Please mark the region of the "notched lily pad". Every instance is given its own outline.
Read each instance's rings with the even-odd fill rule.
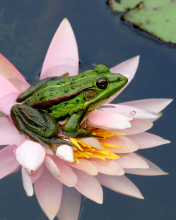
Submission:
[[[138,27],[142,30],[147,32],[157,37],[161,40],[175,44],[176,44],[176,0],[163,0],[157,1],[149,0],[145,0],[139,3],[140,2],[136,0],[128,1],[131,4],[127,4],[127,0],[123,0],[116,2],[115,0],[111,0],[111,8],[114,3],[122,4],[124,9],[130,9],[129,12],[128,12],[123,15],[123,19],[129,22],[134,23],[134,25]],[[134,7],[135,2],[136,3],[138,4]]]
[[[134,8],[137,4],[141,2],[141,0],[109,0],[109,4],[111,7],[113,11],[118,12],[122,12],[127,10],[128,9]]]

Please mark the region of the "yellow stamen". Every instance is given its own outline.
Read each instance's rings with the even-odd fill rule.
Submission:
[[[77,139],[70,137],[70,139],[71,143],[75,145],[77,147],[78,147],[79,150],[83,150],[79,144],[78,143]]]
[[[107,147],[106,146],[108,147],[121,148],[121,146],[108,143],[102,142],[100,142],[103,147]]]
[[[116,145],[100,141],[100,143],[104,149],[103,150],[97,149],[88,144],[84,143],[78,139],[69,137],[71,138],[70,139],[71,143],[75,145],[78,149],[73,149],[75,161],[79,164],[79,159],[84,158],[86,159],[95,158],[103,160],[110,159],[115,159],[119,158],[119,156],[112,152],[108,147],[120,148],[121,146]],[[102,129],[97,129],[94,133],[98,136],[100,136],[105,139],[108,137],[111,137],[115,135],[110,132]]]
[[[80,163],[78,159],[76,157],[75,160],[77,163],[78,165]]]
[[[103,129],[98,129],[93,132],[98,136],[105,138],[114,136],[115,135],[110,132]]]
[[[86,144],[81,141],[77,139],[77,142],[83,146],[86,147],[91,148],[91,146]]]
[[[125,133],[112,131],[110,132],[114,135],[127,135]]]

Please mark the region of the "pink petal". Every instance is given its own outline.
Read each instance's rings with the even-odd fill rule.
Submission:
[[[105,139],[102,139],[99,141],[108,143],[113,144],[118,146],[122,146],[120,148],[110,147],[108,147],[112,152],[117,153],[128,153],[133,152],[137,150],[138,150],[139,146],[136,142],[134,142],[127,137],[122,135],[118,135],[110,137],[109,137]]]
[[[23,186],[25,190],[27,195],[30,196],[32,196],[34,192],[32,182],[30,177],[27,173],[24,167],[22,167],[22,172]]]
[[[53,160],[48,156],[46,156],[45,160],[45,164],[48,169],[55,178],[58,178],[60,175],[60,170],[59,169]]]
[[[119,193],[134,197],[141,199],[143,199],[143,197],[139,190],[127,177],[123,176],[109,176],[101,174],[99,174],[98,173],[97,178],[101,185],[103,185]]]
[[[67,162],[68,165],[69,163],[69,165],[81,170],[89,174],[89,175],[93,175],[93,176],[98,174],[98,171],[96,167],[89,161],[85,159],[79,159],[79,163],[78,165],[76,161],[72,163]]]
[[[153,123],[152,122],[138,119],[135,119],[129,123],[131,123],[131,128],[129,128],[122,130],[117,130],[117,131],[125,133],[127,135],[131,135],[141,133],[150,129],[153,125]]]
[[[39,169],[35,171],[35,172],[30,175],[30,176],[32,183],[36,182],[37,180],[42,174],[45,167],[45,166],[44,162],[39,168]]]
[[[73,188],[69,188],[63,185],[63,192],[61,205],[58,213],[57,216],[59,220],[77,220],[79,215],[80,206],[81,200],[81,195],[78,191]]]
[[[103,202],[103,191],[101,186],[95,177],[91,176],[88,174],[82,171],[75,169],[74,170],[78,178],[78,181],[75,187],[79,192],[88,198],[100,204],[104,203]]]
[[[145,158],[141,156],[137,155],[146,161],[148,163],[149,167],[148,169],[125,169],[125,172],[128,173],[137,175],[152,176],[165,175],[169,174],[163,171],[157,166]]]
[[[115,159],[114,162],[115,162],[121,166],[121,167],[126,168],[138,168],[142,169],[141,168],[145,169],[149,168],[149,166],[145,160],[144,160],[140,157],[134,153],[129,153],[131,154],[119,154],[120,158],[119,159]]]
[[[24,137],[24,136],[20,134],[16,128],[7,118],[1,117],[0,118],[0,145],[7,145],[16,144],[18,146],[21,142]]]
[[[15,159],[14,154],[14,152],[12,152],[16,149],[16,145],[12,145],[7,147],[6,147],[1,150],[0,153],[0,179],[1,179],[6,176],[10,174],[16,170],[18,168],[19,164]]]
[[[142,119],[148,120],[149,119],[157,119],[158,117],[158,116],[147,111],[142,109],[131,106],[124,105],[118,104],[106,104],[107,108],[105,107],[103,107],[103,111],[110,112],[112,112],[122,114],[126,116],[131,118]]]
[[[105,161],[98,159],[91,159],[91,161],[96,167],[98,171],[98,172],[109,175],[115,175],[119,176],[124,175],[125,172],[124,172],[123,168],[119,165],[113,160],[105,160]]]
[[[126,105],[132,106],[146,110],[152,113],[155,113],[156,114],[163,110],[165,108],[171,103],[173,99],[158,99],[152,98],[154,99],[148,99],[133,101],[121,103],[121,104]]]
[[[68,187],[72,187],[76,185],[77,181],[77,177],[69,165],[66,164],[65,161],[62,160],[55,156],[49,155],[48,157],[52,160],[55,165],[56,165],[60,172],[60,176],[53,175],[56,177],[54,178],[56,178],[64,184],[68,186]]]
[[[109,99],[108,99],[107,103],[109,103],[118,96],[129,83],[130,83],[134,76],[138,67],[139,61],[139,56],[137,56],[135,57],[125,61],[114,67],[109,70],[113,73],[119,73],[123,75],[129,75],[128,80],[128,82],[126,86],[119,92],[115,95],[113,96]]]
[[[41,79],[42,79],[49,76],[60,76],[65,73],[69,72],[69,75],[74,75],[78,74],[78,66],[79,62],[78,51],[76,40],[73,31],[69,22],[68,19],[65,18],[60,25],[54,36],[50,45],[46,56],[45,59],[41,73]]]
[[[10,115],[10,111],[12,106],[16,104],[17,104],[16,101],[16,99],[19,94],[20,93],[13,93],[6,95],[0,98],[0,112],[4,115]]]
[[[40,177],[34,184],[36,196],[39,203],[42,209],[50,220],[53,220],[59,210],[61,202],[62,194],[62,184],[52,176],[52,174],[45,168],[42,175]]]
[[[96,110],[94,111],[93,111],[89,114],[88,119],[87,121],[89,125],[96,127],[107,129],[123,129],[130,128],[131,126],[130,122],[128,121],[131,120],[131,119],[121,114],[116,113],[112,112]]]
[[[142,149],[154,147],[161,145],[170,143],[170,141],[162,138],[156,135],[145,132],[142,133],[134,135],[130,135],[130,139],[138,143],[139,144],[139,148]]]
[[[43,147],[38,143],[31,141],[29,141],[27,140],[17,148],[16,153],[16,160],[23,166],[31,173],[32,173],[38,169],[42,164],[45,158],[45,151]]]
[[[15,94],[19,93],[19,92],[13,84],[9,81],[4,76],[0,74],[0,98],[7,95],[13,93],[17,93]]]
[[[19,92],[22,92],[26,90],[30,85],[20,73],[5,57],[1,54],[0,55],[0,73],[7,79],[17,88]]]

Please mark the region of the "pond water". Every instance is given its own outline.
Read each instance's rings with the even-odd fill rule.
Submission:
[[[1,0],[0,19],[0,51],[7,59],[11,61],[31,84],[38,80],[40,69],[50,42],[58,26],[64,17],[68,18],[75,33],[78,45],[80,58],[80,72],[93,68],[92,64],[105,63],[111,67],[119,63],[137,55],[141,55],[140,64],[137,73],[134,79],[128,87],[113,103],[150,98],[175,98],[176,90],[175,82],[176,58],[176,46],[170,45],[144,33],[125,22],[120,19],[121,15],[114,13],[104,0],[85,1],[73,0],[57,0],[19,1]],[[99,205],[87,199],[82,204],[83,210],[81,220],[86,220],[90,219],[95,220],[122,220],[155,220],[176,219],[175,209],[176,205],[176,149],[175,145],[176,139],[175,130],[176,118],[174,113],[175,103],[173,102],[164,112],[163,116],[156,122],[150,132],[172,141],[170,145],[165,145],[155,148],[137,152],[153,162],[169,174],[165,176],[151,177],[128,175],[140,190],[145,198],[144,200],[140,200],[122,195],[103,187],[104,193],[104,201],[103,205]],[[37,220],[48,219],[39,206],[35,196],[31,197],[27,197],[22,185],[21,173],[18,172],[5,178],[0,181],[0,220]]]

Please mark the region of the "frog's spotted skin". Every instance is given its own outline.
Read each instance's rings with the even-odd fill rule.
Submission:
[[[11,116],[17,129],[35,141],[39,142],[47,147],[52,148],[55,143],[61,144],[65,141],[68,145],[68,142],[57,136],[60,129],[59,124],[64,124],[62,128],[62,133],[71,137],[77,137],[92,136],[92,131],[87,130],[83,122],[85,122],[89,112],[95,110],[105,102],[108,98],[116,93],[125,86],[128,80],[126,77],[119,74],[111,73],[109,69],[106,65],[98,64],[94,70],[89,70],[72,77],[50,77],[33,84],[28,90],[21,94],[17,99],[18,102],[23,102],[23,104],[13,106],[11,110]]]

